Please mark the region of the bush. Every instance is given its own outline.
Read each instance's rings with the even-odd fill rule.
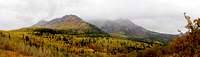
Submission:
[[[200,34],[199,36],[200,32],[200,18],[195,19],[192,23],[192,21],[190,16],[186,16],[185,14],[186,21],[187,19],[187,23],[186,27],[188,30],[187,32],[183,34],[180,30],[179,32],[182,34],[179,36],[178,36],[171,41],[168,45],[160,48],[154,48],[145,50],[144,55],[145,56],[161,57],[171,57],[169,56],[176,57],[199,57],[200,55],[199,56],[200,48]]]

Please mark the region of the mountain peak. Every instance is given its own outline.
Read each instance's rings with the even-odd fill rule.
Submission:
[[[52,26],[56,26],[54,25],[59,26],[60,26],[70,23],[75,23],[73,24],[79,23],[84,21],[79,17],[75,15],[66,15],[60,18],[56,18],[47,22],[48,21],[42,20],[41,20],[36,24],[33,26],[48,26],[46,27]]]
[[[140,41],[150,40],[153,41],[167,41],[172,37],[174,36],[172,35],[164,34],[156,32],[151,31],[144,28],[140,26],[137,26],[139,25],[133,23],[130,19],[115,19],[117,20],[112,20],[105,22],[103,26],[101,28],[102,30],[108,33],[115,35],[117,35],[118,38],[120,34],[120,36],[125,36],[131,39],[137,40]],[[160,40],[161,39],[163,40]]]
[[[73,17],[79,17],[75,15],[66,15],[61,18]]]
[[[101,27],[103,30],[109,33],[114,33],[112,32],[116,33],[120,32],[124,32],[128,34],[144,34],[144,33],[146,29],[144,29],[144,28],[137,25],[132,22],[131,20],[127,19],[115,19],[117,20],[109,21],[105,22],[104,24],[105,25]]]
[[[89,32],[87,31],[96,32],[104,32],[100,30],[100,29],[93,25],[83,20],[79,17],[75,15],[66,15],[60,18],[57,18],[45,23],[46,24],[33,26],[36,27],[49,28],[53,29],[68,30],[76,30],[78,32]]]
[[[56,18],[46,23],[47,25],[51,25],[59,23],[74,22],[79,22],[83,20],[79,17],[75,15],[66,15],[60,18]]]
[[[79,17],[75,15],[66,15],[61,18],[61,19],[65,21],[72,20],[70,21],[74,20],[79,21],[83,20]]]

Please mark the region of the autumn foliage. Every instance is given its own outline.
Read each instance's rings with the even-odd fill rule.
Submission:
[[[112,37],[107,34],[91,32],[79,33],[75,31],[71,30],[70,31],[49,29],[47,28],[39,28],[35,29],[32,29],[16,31],[0,31],[0,57],[6,57],[4,56],[13,57],[123,57],[121,56],[129,57],[133,57],[137,56],[137,52],[138,53],[144,50],[144,49],[153,47],[156,44],[140,42],[132,40],[121,38],[116,38]]]
[[[182,31],[178,31],[181,33],[180,36],[178,36],[171,41],[167,46],[162,47],[158,47],[147,49],[144,51],[144,56],[146,57],[146,56],[150,57],[148,56],[153,57],[199,57],[200,55],[200,18],[194,19],[193,23],[192,20],[192,18],[191,17],[186,15],[186,13],[184,13],[185,18],[187,21],[186,29],[187,27],[188,31],[185,33],[180,32]]]

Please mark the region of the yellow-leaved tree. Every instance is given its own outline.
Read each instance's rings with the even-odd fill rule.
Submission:
[[[188,30],[188,31],[182,34],[179,35],[181,36],[178,36],[171,41],[167,46],[161,47],[157,47],[148,49],[147,48],[144,52],[143,56],[146,57],[146,56],[151,57],[199,57],[200,55],[200,18],[199,18],[192,20],[192,18],[185,13],[184,14],[186,21],[187,19],[187,23],[186,27]],[[181,32],[180,30],[179,32]]]

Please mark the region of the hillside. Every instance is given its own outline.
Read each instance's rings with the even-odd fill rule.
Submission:
[[[160,45],[159,44],[155,44],[149,43],[139,42],[131,40],[109,37],[111,36],[92,34],[78,34],[58,33],[55,34],[51,32],[53,31],[57,31],[58,30],[46,29],[47,28],[44,29],[24,31],[0,31],[0,52],[0,56],[6,56],[19,57],[23,56],[32,57],[119,57],[124,56],[129,57],[133,57],[137,56],[137,54],[143,52],[141,51],[147,48],[150,48],[156,45]]]
[[[102,31],[97,27],[83,20],[79,17],[75,15],[66,15],[60,18],[57,18],[50,21],[41,21],[31,27],[34,28],[47,28],[61,30],[70,30],[75,31],[81,33],[105,33]]]
[[[145,42],[158,42],[165,43],[169,41],[174,35],[167,34],[155,32],[148,30],[142,27],[135,24],[131,21],[127,19],[121,19],[106,21],[103,22],[99,21],[100,23],[95,22],[95,23],[90,24],[91,22],[89,23],[85,21],[79,17],[75,15],[66,15],[60,18],[57,18],[50,21],[40,21],[36,24],[31,27],[34,28],[47,28],[61,30],[74,31],[80,33],[101,33],[106,34],[103,32],[109,33],[111,36],[123,38],[128,38],[128,39],[140,41]],[[96,24],[94,25],[93,25],[91,24]],[[96,25],[97,25],[98,26],[94,26]]]
[[[113,35],[114,36],[120,37],[124,37],[135,40],[141,41],[156,42],[154,41],[164,42],[168,42],[174,35],[167,34],[155,32],[148,30],[142,27],[135,24],[131,21],[127,19],[116,19],[118,20],[114,20],[105,22],[103,23],[105,24],[99,27],[104,31]]]

